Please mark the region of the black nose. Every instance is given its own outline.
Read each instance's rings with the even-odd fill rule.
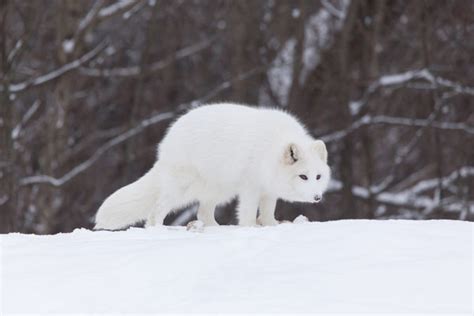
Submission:
[[[314,198],[314,199],[316,202],[320,202],[321,201],[321,197],[318,195],[317,194]]]

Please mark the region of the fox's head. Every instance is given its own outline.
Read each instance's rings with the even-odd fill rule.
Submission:
[[[321,201],[322,197],[328,186],[330,178],[330,169],[327,163],[327,158],[328,154],[324,142],[320,140],[310,140],[303,142],[295,142],[286,145],[281,155],[281,165],[279,178],[277,183],[280,198],[292,202],[303,202],[316,203]]]

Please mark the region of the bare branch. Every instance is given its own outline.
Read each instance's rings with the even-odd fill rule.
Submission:
[[[41,103],[40,100],[36,100],[31,107],[30,107],[21,120],[15,127],[12,131],[11,134],[11,138],[13,139],[17,139],[20,134],[23,127],[38,109]]]
[[[197,103],[203,103],[207,102],[213,98],[221,92],[231,87],[234,83],[242,81],[255,75],[266,71],[271,65],[270,63],[269,65],[265,65],[254,68],[248,71],[238,75],[235,77],[220,84],[209,92],[203,97],[199,99]]]
[[[327,0],[321,0],[321,3],[328,12],[340,19],[344,19],[345,17],[345,13],[342,11],[338,9],[331,3]]]
[[[110,149],[136,135],[148,127],[165,120],[167,120],[175,116],[175,113],[171,112],[164,112],[156,115],[150,118],[141,121],[138,125],[107,142],[94,153],[92,157],[75,167],[60,178],[56,178],[46,175],[40,175],[27,177],[20,180],[20,185],[25,185],[45,183],[58,187],[63,185],[90,167],[104,154]]]
[[[432,122],[426,119],[415,119],[398,117],[382,116],[373,116],[368,124],[400,125],[404,126],[419,127],[431,127],[444,130],[453,130],[462,131],[470,134],[474,134],[474,126],[469,125],[464,123],[450,122],[440,122],[434,121]]]
[[[432,128],[436,118],[438,114],[442,108],[443,103],[438,99],[436,99],[435,104],[434,110],[426,119],[427,125],[421,127],[417,129],[413,137],[409,141],[406,145],[397,148],[394,165],[391,166],[391,170],[388,177],[381,183],[377,185],[377,192],[381,192],[386,190],[394,184],[396,171],[408,157],[411,152],[426,131],[428,126]]]
[[[153,63],[142,68],[139,66],[135,66],[116,68],[112,68],[104,69],[81,67],[80,69],[80,73],[87,76],[98,77],[109,77],[113,76],[122,77],[132,77],[140,75],[140,74],[143,69],[144,74],[149,74],[163,69],[173,63],[179,60],[192,55],[201,51],[209,47],[214,39],[208,39],[179,50],[174,54],[162,60]]]
[[[114,3],[104,8],[104,0],[97,0],[83,19],[79,22],[77,30],[71,43],[74,44],[81,39],[85,32],[94,26],[106,20],[122,13],[126,14],[129,10],[133,9],[137,5],[142,5],[145,3],[143,1],[135,0],[121,0]]]
[[[96,0],[89,11],[79,22],[73,38],[67,39],[63,42],[63,48],[66,53],[71,53],[75,48],[78,42],[80,42],[87,31],[96,25],[114,16],[123,13],[125,14],[136,7],[138,11],[143,6],[144,2],[136,0],[122,0],[106,7],[104,7],[104,0]]]
[[[363,117],[357,121],[353,122],[350,126],[342,130],[337,131],[324,135],[317,137],[319,138],[325,142],[332,142],[337,141],[346,137],[354,131],[361,127],[362,126],[367,125],[370,120],[370,116],[365,116]]]
[[[133,6],[128,10],[122,14],[123,19],[127,20],[128,19],[139,11],[147,5],[153,7],[156,5],[156,1],[154,4],[147,3],[147,1],[140,1],[134,6]]]
[[[23,46],[24,42],[23,43],[23,39],[19,39],[16,43],[14,47],[10,52],[8,55],[7,60],[7,61],[10,65],[15,58],[17,54]]]
[[[15,93],[20,92],[32,87],[42,85],[48,82],[56,79],[67,73],[72,71],[96,57],[107,45],[105,42],[102,42],[92,50],[82,56],[82,57],[64,65],[46,74],[25,81],[20,83],[16,83],[9,85],[9,91]],[[4,87],[0,87],[0,91],[3,91]]]
[[[139,123],[138,125],[107,142],[94,153],[92,157],[75,167],[60,178],[56,178],[48,175],[41,175],[26,177],[20,180],[20,185],[27,185],[44,183],[56,186],[61,186],[92,166],[105,152],[117,145],[140,133],[148,127],[165,120],[172,118],[176,115],[176,112],[165,112],[144,120]],[[181,111],[186,109],[195,107],[211,98],[221,91],[231,86],[235,82],[246,79],[259,72],[264,70],[266,67],[260,67],[240,75],[224,83],[213,89],[202,98],[194,100],[190,102],[181,104],[176,107],[177,111]]]
[[[331,142],[340,140],[361,127],[369,125],[393,125],[413,127],[430,127],[443,130],[461,131],[470,134],[474,134],[474,126],[468,124],[457,122],[445,122],[431,121],[429,118],[425,119],[415,119],[399,117],[381,116],[373,116],[365,115],[345,129],[327,134],[319,137],[326,142]]]

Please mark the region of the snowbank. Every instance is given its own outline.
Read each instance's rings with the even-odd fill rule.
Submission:
[[[230,226],[206,228],[203,233],[190,232],[181,227],[145,229],[132,229],[122,232],[93,232],[81,229],[69,234],[42,236],[14,234],[3,235],[0,241],[2,258],[2,309],[4,313],[107,313],[130,312],[138,313],[161,312],[334,312],[344,313],[365,312],[396,313],[472,313],[473,224],[465,222],[445,221],[338,221],[321,223],[283,224],[276,227],[243,228]]]

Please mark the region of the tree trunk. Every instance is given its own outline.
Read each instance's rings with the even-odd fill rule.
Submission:
[[[1,84],[4,88],[0,95],[0,188],[0,233],[7,233],[16,229],[16,220],[15,203],[16,199],[15,162],[15,152],[11,135],[13,127],[13,113],[10,100],[9,85],[9,72],[7,40],[7,33],[8,1],[4,1],[0,3],[0,21],[1,31],[0,35],[1,51]]]
[[[338,79],[340,92],[339,96],[341,121],[344,121],[346,126],[350,126],[353,121],[349,108],[350,97],[352,82],[350,75],[350,48],[351,36],[356,20],[359,8],[359,0],[353,0],[349,6],[346,19],[341,34],[340,42],[338,48],[338,62],[339,60]],[[353,182],[352,162],[353,158],[353,147],[354,137],[351,132],[342,142],[340,154],[341,156],[339,168],[343,185],[342,193],[343,197],[343,203],[342,208],[344,213],[343,218],[356,218],[357,214],[354,196],[352,192]]]

